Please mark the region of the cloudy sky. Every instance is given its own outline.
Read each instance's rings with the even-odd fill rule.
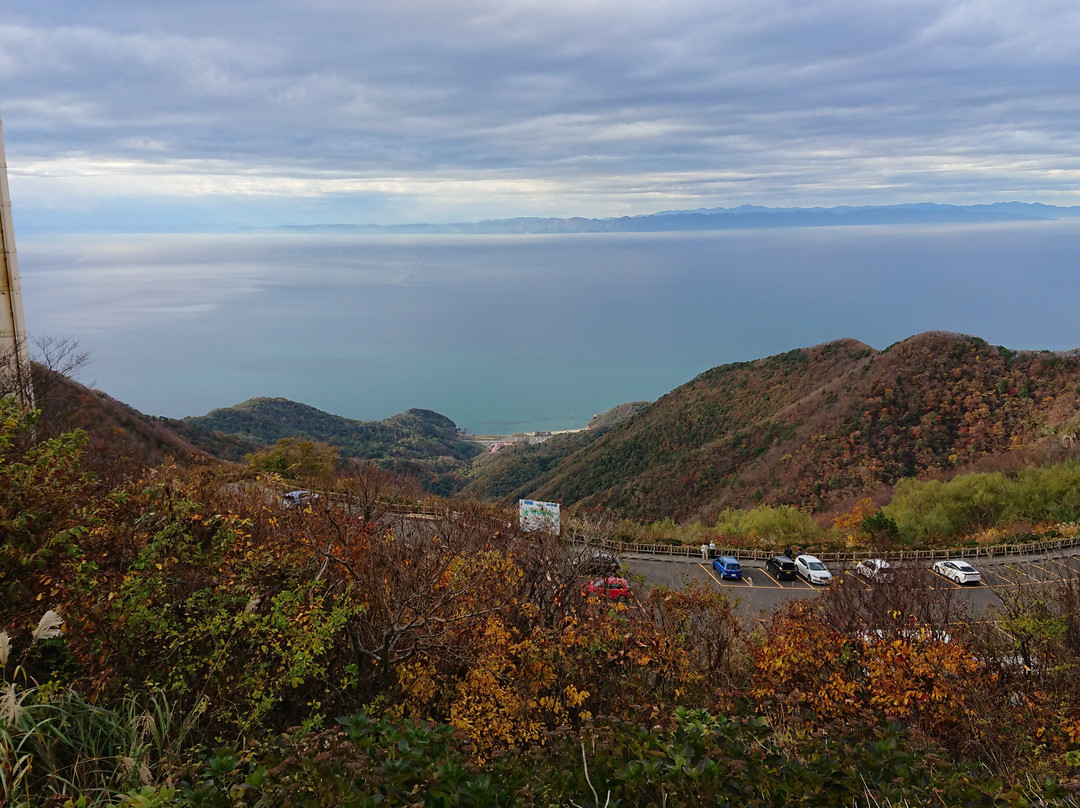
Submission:
[[[336,0],[152,3],[141,0],[7,0],[0,21],[0,102],[17,230],[217,230],[286,223],[459,221],[537,215],[598,217],[749,203],[774,206],[1007,201],[1080,205],[1080,5],[1070,0],[618,0]]]

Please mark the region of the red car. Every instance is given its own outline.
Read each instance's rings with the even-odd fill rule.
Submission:
[[[586,584],[582,591],[584,595],[600,595],[613,600],[621,598],[629,598],[632,593],[629,585],[625,578],[617,577],[605,577]]]

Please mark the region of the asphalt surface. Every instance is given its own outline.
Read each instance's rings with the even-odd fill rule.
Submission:
[[[622,565],[639,593],[656,586],[680,587],[691,579],[698,579],[724,589],[738,600],[738,611],[745,616],[756,617],[769,613],[792,598],[813,598],[820,595],[825,587],[812,585],[800,578],[793,581],[776,581],[761,564],[743,565],[744,581],[722,580],[709,561],[696,557],[690,559],[628,555],[622,557]],[[929,567],[909,569],[914,583],[932,590],[951,590],[955,598],[965,601],[973,614],[985,612],[1018,587],[1047,587],[1080,577],[1080,548],[1054,556],[998,559],[973,565],[982,573],[982,584],[959,585],[935,573]],[[867,587],[888,586],[887,582],[869,581],[852,570],[829,565],[835,581],[850,579],[850,585]]]

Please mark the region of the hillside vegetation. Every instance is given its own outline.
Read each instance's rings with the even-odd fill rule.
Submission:
[[[828,510],[867,495],[882,497],[897,481],[908,477],[949,476],[962,469],[1008,469],[1073,455],[1080,425],[1080,353],[1018,352],[990,345],[977,337],[942,333],[920,334],[879,352],[855,340],[842,340],[754,361],[729,364],[709,370],[593,440],[509,450],[497,459],[498,470],[482,469],[468,490],[490,498],[528,497],[561,501],[564,505],[599,506],[625,517],[646,521],[665,518],[712,521],[726,508],[785,503],[812,511]]]
[[[238,460],[258,447],[256,443],[174,419],[147,415],[99,390],[91,389],[62,374],[35,363],[33,367],[34,389],[39,408],[37,427],[39,434],[48,437],[78,429],[85,433],[86,450],[91,468],[106,474],[115,474],[127,468],[138,468],[170,462],[185,464],[207,461],[214,458]]]
[[[650,402],[634,402],[618,406],[593,417],[585,430],[556,434],[541,443],[523,443],[509,446],[497,453],[479,456],[470,467],[457,476],[455,488],[464,488],[470,492],[481,492],[484,499],[497,501],[516,498],[532,481],[552,469],[577,450],[587,446],[613,427],[625,421],[648,406]]]
[[[637,601],[616,604],[583,595],[581,557],[569,537],[521,532],[506,512],[459,499],[414,520],[394,509],[409,481],[369,463],[325,482],[333,493],[302,508],[283,508],[273,479],[220,463],[109,468],[91,473],[83,430],[45,435],[40,416],[2,398],[0,421],[0,802],[14,806],[140,807],[666,805],[874,806],[878,805],[1069,806],[1080,757],[1080,592],[1074,579],[1054,588],[1003,590],[998,625],[971,617],[951,593],[903,583],[871,588],[848,577],[813,601],[794,601],[763,622],[742,622],[725,590],[700,581],[677,589],[635,587]]]
[[[482,451],[478,445],[461,437],[453,421],[431,410],[412,409],[382,421],[363,422],[338,416],[283,398],[255,398],[232,407],[216,409],[204,416],[186,418],[183,423],[199,429],[229,435],[258,446],[268,446],[283,438],[304,438],[328,444],[338,449],[343,457],[371,460],[393,467],[409,466],[430,474],[450,471],[466,463]]]

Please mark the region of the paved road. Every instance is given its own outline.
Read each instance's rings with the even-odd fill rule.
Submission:
[[[739,611],[747,617],[756,617],[772,611],[781,604],[793,598],[810,598],[818,596],[823,590],[800,579],[781,582],[774,580],[761,565],[744,566],[744,582],[722,581],[707,562],[699,559],[624,556],[623,565],[637,582],[646,589],[656,586],[680,587],[692,577],[725,589],[740,600]],[[1070,554],[1047,557],[1016,559],[1004,559],[979,563],[978,568],[982,574],[983,585],[958,585],[926,569],[913,570],[915,581],[929,589],[954,590],[955,596],[967,602],[973,613],[983,612],[1017,587],[1049,586],[1067,579],[1076,580],[1080,575],[1080,551],[1075,550]],[[839,569],[834,566],[831,570],[836,577],[850,578],[855,586],[871,587],[879,584],[870,583],[852,571]]]

